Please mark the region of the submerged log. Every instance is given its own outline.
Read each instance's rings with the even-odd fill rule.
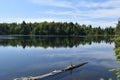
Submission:
[[[55,70],[47,74],[46,74],[39,76],[31,77],[33,76],[28,77],[24,77],[13,79],[16,80],[36,80],[40,79],[51,76],[61,73],[67,71],[72,70],[76,68],[80,67],[88,63],[89,62],[85,62],[77,65],[71,65],[66,68],[65,68],[61,70]]]

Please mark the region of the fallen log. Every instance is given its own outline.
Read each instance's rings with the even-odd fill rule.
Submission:
[[[55,70],[49,73],[42,75],[38,76],[34,76],[24,77],[13,79],[16,80],[36,80],[40,79],[51,76],[61,73],[67,71],[72,70],[76,68],[80,67],[88,63],[89,62],[85,62],[77,65],[71,65],[66,68],[65,68],[61,70]]]

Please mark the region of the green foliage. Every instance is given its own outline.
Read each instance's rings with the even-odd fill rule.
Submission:
[[[100,80],[106,80],[104,78],[100,78]],[[111,78],[107,79],[110,80],[114,80]]]
[[[115,39],[115,49],[113,50],[115,50],[118,63],[120,63],[120,22],[119,20],[115,30],[115,36],[116,34],[114,41]]]
[[[109,80],[114,80],[111,78],[109,78]]]
[[[0,35],[82,35],[87,36],[85,35],[89,36],[96,35],[94,36],[103,35],[114,35],[114,28],[110,27],[103,29],[100,27],[92,28],[92,26],[91,25],[87,26],[83,24],[84,25],[78,25],[80,24],[76,23],[75,24],[71,22],[70,23],[64,22],[65,23],[59,22],[49,22],[33,23],[26,23],[24,20],[21,24],[13,23],[0,23]]]
[[[116,55],[117,61],[120,65],[120,22],[119,20],[115,30],[115,39],[114,37],[115,43],[115,50],[114,48]],[[116,76],[117,80],[120,80],[120,68],[114,68],[109,71],[111,71],[116,73]]]
[[[119,20],[115,30],[115,34],[116,36],[120,36],[120,22]]]
[[[120,80],[120,68],[113,68],[108,71],[115,72],[116,74],[116,76],[117,80]]]
[[[100,80],[104,80],[104,78],[100,78]]]
[[[120,64],[120,21],[118,21],[118,23],[115,29],[115,38],[114,37],[115,45],[115,49],[113,50],[115,50],[117,62]],[[116,80],[120,80],[120,68],[113,68],[108,71],[113,72],[117,73],[116,74]],[[107,29],[105,29],[109,31],[107,32],[110,33],[114,31],[114,30],[110,29],[111,30]],[[104,80],[102,77],[100,80]],[[109,78],[109,80],[112,80],[112,78]],[[110,26],[110,28],[111,28],[111,27]]]

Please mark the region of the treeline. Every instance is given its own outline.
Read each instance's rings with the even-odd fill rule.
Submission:
[[[115,34],[114,29],[115,28],[109,27],[104,29],[100,27],[95,27],[94,29],[91,25],[87,26],[83,24],[84,25],[77,24],[79,23],[75,23],[69,22],[71,23],[63,22],[65,23],[59,22],[49,22],[33,23],[26,23],[24,20],[21,24],[13,23],[0,23],[0,35],[113,35]]]

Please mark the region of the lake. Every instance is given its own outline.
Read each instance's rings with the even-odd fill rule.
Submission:
[[[69,71],[53,76],[47,77],[40,80],[98,80],[101,78],[105,78],[103,79],[108,80],[108,78],[112,78],[113,80],[117,80],[116,77],[117,76],[115,72],[110,72],[110,69],[115,68],[119,68],[120,66],[117,62],[117,61],[114,50],[115,46],[114,41],[111,39],[114,37],[105,37],[101,36],[93,37],[88,37],[82,36],[84,37],[79,36],[73,37],[66,37],[58,36],[60,37],[50,36],[52,37],[46,36],[40,36],[42,37],[36,36],[0,36],[0,80],[12,80],[16,78],[30,76],[36,76],[45,74],[50,72],[54,70],[57,70],[65,68],[72,63],[73,64],[77,64],[85,62],[88,62],[88,64],[78,68],[71,71]]]

